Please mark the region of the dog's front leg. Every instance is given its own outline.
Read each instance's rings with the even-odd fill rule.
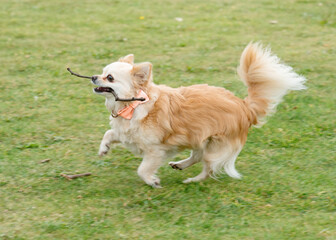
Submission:
[[[106,131],[101,142],[98,154],[101,156],[106,155],[110,148],[111,143],[115,143],[118,142],[118,139],[116,139],[116,135],[113,129]]]
[[[155,175],[157,170],[162,164],[165,159],[166,155],[166,153],[165,152],[160,150],[157,151],[153,150],[155,151],[146,152],[144,153],[144,157],[138,169],[138,174],[146,183],[147,184],[155,188],[161,188],[160,181],[160,179]]]

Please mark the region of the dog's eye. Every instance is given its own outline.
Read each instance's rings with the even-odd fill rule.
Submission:
[[[114,80],[113,76],[109,74],[107,77],[107,79],[110,83],[111,82]]]

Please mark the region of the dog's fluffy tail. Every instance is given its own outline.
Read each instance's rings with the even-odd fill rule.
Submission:
[[[303,85],[306,80],[303,76],[296,74],[291,67],[281,63],[279,58],[271,53],[270,48],[263,48],[261,44],[257,43],[250,43],[244,50],[240,59],[240,65],[238,68],[238,73],[241,79],[248,88],[248,95],[245,101],[248,107],[251,111],[254,117],[252,121],[252,125],[262,125],[265,121],[265,117],[273,113],[285,94],[290,90],[301,90],[307,88]]]

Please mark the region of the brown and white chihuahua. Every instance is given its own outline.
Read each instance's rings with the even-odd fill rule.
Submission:
[[[304,89],[305,78],[295,73],[292,68],[281,63],[279,58],[271,53],[269,49],[263,47],[257,43],[250,43],[245,49],[242,54],[238,71],[240,78],[248,88],[248,96],[243,100],[224,88],[209,86],[205,84],[174,88],[153,84],[152,64],[148,62],[134,64],[134,56],[130,54],[105,67],[102,74],[92,77],[92,82],[98,86],[93,92],[106,97],[105,105],[111,114],[110,119],[111,129],[106,132],[100,145],[99,155],[106,155],[112,143],[123,143],[134,152],[142,155],[143,159],[137,171],[139,176],[149,185],[153,187],[160,187],[160,179],[156,176],[156,172],[168,156],[182,149],[191,149],[192,153],[189,158],[180,161],[168,163],[172,168],[182,170],[198,162],[203,162],[203,171],[195,177],[186,179],[184,183],[200,181],[224,171],[233,178],[240,178],[240,174],[235,170],[235,160],[245,144],[249,128],[254,125],[260,125],[265,121],[265,117],[271,114],[289,90],[299,90]],[[116,101],[112,90],[121,98],[144,97],[145,101],[122,102]]]

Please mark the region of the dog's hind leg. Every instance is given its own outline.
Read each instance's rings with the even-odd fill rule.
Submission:
[[[236,171],[235,166],[235,161],[241,150],[243,145],[238,141],[229,141],[225,139],[219,139],[209,142],[204,151],[203,162],[204,166],[202,172],[197,176],[193,178],[186,179],[183,183],[197,182],[206,179],[210,175],[214,177],[219,173],[225,172],[231,177],[236,178],[240,178],[240,174]]]
[[[186,159],[180,161],[174,162],[169,162],[169,164],[173,169],[182,170],[193,165],[194,164],[200,162],[203,158],[203,150],[201,149],[196,149],[192,151],[190,157]]]
[[[160,181],[160,179],[155,175],[157,170],[162,164],[166,157],[166,155],[165,151],[159,151],[161,150],[153,151],[152,149],[152,151],[144,153],[144,157],[137,171],[139,176],[149,185],[155,188],[161,188]]]
[[[209,163],[210,162],[203,161],[203,169],[201,173],[195,177],[191,178],[189,178],[183,181],[183,183],[187,183],[196,182],[204,180],[209,176],[211,169]]]
[[[205,158],[209,161],[210,166],[212,175],[214,177],[219,174],[226,172],[230,177],[239,179],[240,175],[235,168],[235,162],[237,157],[242,149],[243,145],[240,140],[231,141],[225,140],[223,141],[219,141],[209,146],[207,149]]]
[[[240,175],[235,168],[235,163],[236,159],[240,152],[242,148],[242,145],[233,146],[231,145],[226,145],[226,146],[216,153],[210,153],[208,157],[210,163],[211,171],[214,177],[218,174],[222,174],[220,173],[226,172],[230,177],[238,179],[241,177]]]

